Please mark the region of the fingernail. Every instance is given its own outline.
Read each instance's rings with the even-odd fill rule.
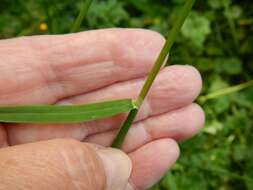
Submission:
[[[105,148],[107,149],[101,149],[97,151],[103,163],[107,180],[106,189],[107,190],[120,190],[125,189],[126,185],[127,187],[129,176],[130,178],[132,168],[132,164],[130,159],[126,154],[121,151],[117,149],[109,148]]]

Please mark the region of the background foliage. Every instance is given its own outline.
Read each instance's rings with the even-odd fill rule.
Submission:
[[[211,189],[224,190],[253,190],[253,88],[249,89],[223,97],[205,102],[200,102],[206,111],[207,123],[201,134],[191,140],[181,144],[182,155],[179,161],[167,175],[152,189],[159,190],[169,189],[174,190],[207,190]],[[191,64],[195,66],[201,71],[204,81],[203,95],[230,86],[251,80],[253,76],[253,6],[252,0],[204,0],[198,0],[194,10],[185,24],[171,54],[170,64]],[[0,7],[0,38],[8,38],[16,36],[52,33],[57,34],[68,33],[78,13],[82,0],[25,0],[1,0]],[[136,27],[147,28],[167,34],[176,15],[178,9],[185,0],[109,0],[105,1],[95,0],[88,14],[88,19],[82,24],[82,30],[112,27]]]

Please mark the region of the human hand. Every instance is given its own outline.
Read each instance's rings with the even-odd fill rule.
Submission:
[[[126,115],[122,114],[111,118],[74,125],[30,125],[0,124],[0,180],[0,189],[48,189],[53,189],[138,190],[146,189],[159,180],[178,158],[179,152],[177,142],[191,137],[200,130],[204,122],[204,115],[202,109],[197,105],[192,103],[198,95],[202,85],[200,76],[197,70],[190,66],[171,66],[162,69],[141,109],[133,126],[130,130],[123,146],[123,152],[106,147],[110,146],[120,126]],[[127,29],[107,29],[67,35],[27,37],[0,41],[0,105],[35,104],[84,104],[107,100],[127,98],[136,98],[147,74],[150,70],[163,45],[164,40],[159,34],[145,30]]]

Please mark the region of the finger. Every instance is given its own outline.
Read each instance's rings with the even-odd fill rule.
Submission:
[[[161,138],[171,138],[177,140],[182,140],[187,139],[193,136],[198,133],[203,126],[205,118],[203,110],[196,104],[193,104],[186,107],[167,113],[157,116],[149,118],[146,120],[140,121],[133,125],[131,129],[130,129],[124,142],[123,149],[125,152],[129,152],[133,151],[147,143]],[[119,130],[114,130],[107,132],[90,136],[85,139],[85,141],[106,146],[111,146],[112,142],[116,136]]]
[[[135,190],[133,189],[143,190],[147,189],[160,180],[161,178],[174,163],[177,159],[179,155],[179,150],[178,146],[176,142],[170,139],[162,139],[160,140],[154,141],[150,143],[145,145],[139,149],[129,155],[132,161],[133,167],[132,173],[130,179],[130,183],[127,190]]]
[[[51,140],[53,141],[42,142],[17,146],[6,148],[0,150],[0,189],[9,189],[7,190],[24,189],[49,190],[62,189],[69,190],[76,189],[91,190],[89,189],[100,190],[122,190],[126,185],[131,172],[131,162],[128,156],[116,149],[95,148],[93,145],[85,144],[72,140]]]
[[[144,103],[140,111],[136,121],[143,120],[149,117],[161,114],[182,107],[191,103],[199,94],[201,87],[201,77],[197,70],[189,66],[172,66],[164,69],[159,75],[147,99]],[[49,125],[41,127],[42,126],[21,125],[14,125],[8,126],[8,133],[11,144],[16,144],[51,138],[62,137],[70,137],[82,140],[91,135],[120,127],[122,122],[125,118],[125,114],[111,118],[74,125],[63,125],[59,126]],[[145,79],[139,79],[120,83],[84,95],[75,98],[71,98],[63,100],[64,103],[83,104],[96,101],[131,97],[133,98],[137,97],[139,91],[143,84]]]
[[[0,65],[1,69],[0,82],[0,104],[51,104],[62,98],[88,92],[114,83],[144,76],[148,73],[164,43],[164,39],[160,34],[146,30],[136,29],[109,29],[103,30],[90,31],[76,34],[29,37],[1,41],[0,46]]]

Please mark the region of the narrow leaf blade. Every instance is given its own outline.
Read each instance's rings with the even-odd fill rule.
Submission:
[[[119,100],[97,103],[93,104],[81,105],[42,105],[20,106],[8,106],[0,107],[0,122],[13,123],[30,123],[39,124],[56,123],[54,124],[61,123],[78,123],[98,119],[104,118],[116,115],[120,113],[127,112],[133,109],[135,106],[134,102],[130,99],[122,99],[124,100]]]

